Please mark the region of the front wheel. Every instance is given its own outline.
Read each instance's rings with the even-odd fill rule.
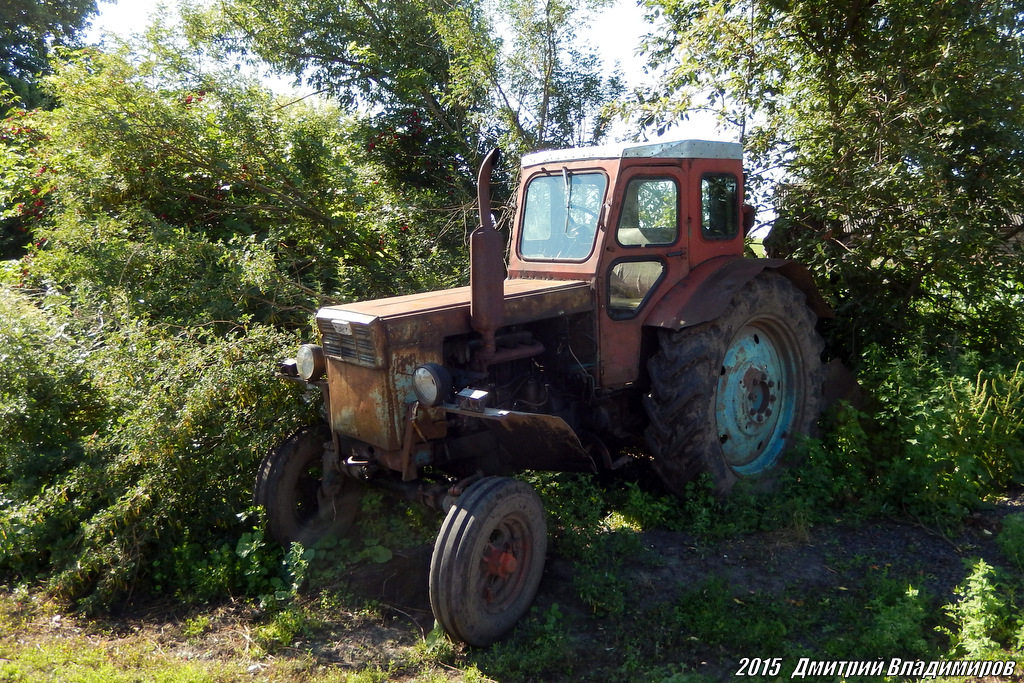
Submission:
[[[467,489],[448,512],[435,543],[430,570],[429,587],[431,607],[437,620],[448,634],[470,645],[482,647],[491,644],[511,629],[532,603],[538,588],[545,562],[546,544],[546,526],[542,503],[534,490],[524,482],[502,477],[490,477],[478,481]]]
[[[294,541],[309,547],[328,535],[341,536],[351,528],[358,511],[361,488],[358,482],[338,474],[330,486],[324,487],[323,457],[325,444],[332,437],[325,423],[301,428],[268,452],[258,471],[254,493],[254,502],[266,510],[268,536],[287,548]]]
[[[703,471],[710,474],[718,491],[727,492],[739,478],[761,477],[776,472],[786,450],[793,445],[798,434],[812,433],[823,404],[824,370],[821,358],[823,342],[815,330],[816,317],[806,304],[804,294],[782,275],[767,270],[740,289],[720,318],[689,329],[661,331],[659,351],[650,360],[651,393],[643,401],[651,422],[645,435],[654,459],[654,466],[668,487],[680,494],[687,481]]]

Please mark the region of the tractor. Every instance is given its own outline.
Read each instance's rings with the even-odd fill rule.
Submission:
[[[347,533],[355,522],[361,490],[376,486],[444,513],[429,567],[429,597],[435,618],[450,636],[473,646],[487,646],[506,634],[531,605],[543,573],[547,545],[545,511],[536,490],[513,475],[526,470],[593,472],[618,469],[638,456],[623,444],[646,443],[642,451],[665,486],[678,495],[692,478],[705,472],[723,494],[741,479],[766,480],[778,471],[799,434],[812,432],[823,406],[825,373],[817,321],[831,315],[805,267],[792,261],[744,256],[745,237],[753,222],[753,208],[744,204],[742,146],[736,143],[686,140],[535,152],[524,156],[511,241],[493,225],[490,186],[497,149],[483,159],[478,177],[479,227],[470,234],[470,286],[321,308],[315,316],[321,343],[304,345],[279,367],[279,375],[322,390],[324,421],[301,429],[271,449],[259,467],[254,500],[266,510],[268,534],[281,544],[314,544],[326,535]]]

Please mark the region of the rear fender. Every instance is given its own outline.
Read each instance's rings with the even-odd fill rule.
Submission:
[[[695,268],[682,280],[672,287],[651,310],[644,322],[645,326],[672,329],[680,329],[711,321],[719,317],[742,287],[766,270],[774,270],[788,279],[805,294],[808,306],[820,318],[833,318],[833,313],[817,289],[809,271],[799,263],[785,259],[742,258],[731,256],[723,256],[706,261]]]

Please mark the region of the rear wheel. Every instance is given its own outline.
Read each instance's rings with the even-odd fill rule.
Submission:
[[[299,542],[308,547],[328,535],[343,535],[351,528],[358,510],[361,488],[357,481],[335,474],[335,481],[326,490],[323,484],[323,463],[324,445],[331,437],[329,428],[324,423],[302,428],[280,443],[265,456],[258,471],[254,493],[254,502],[266,510],[268,535],[286,548],[293,542]]]
[[[798,434],[812,433],[823,404],[824,369],[821,360],[823,342],[815,330],[816,317],[806,304],[804,294],[783,276],[768,270],[741,288],[720,318],[692,328],[660,331],[660,349],[649,362],[651,391],[644,401],[651,422],[645,436],[654,458],[654,466],[667,486],[679,494],[690,479],[702,472],[710,473],[719,492],[727,492],[739,478],[767,476],[776,470]]]
[[[534,490],[524,482],[502,477],[491,477],[480,480],[467,489],[448,512],[436,541],[431,563],[429,585],[432,610],[439,623],[449,635],[471,645],[483,647],[491,644],[511,629],[533,602],[543,571],[546,549],[546,527],[542,503]]]

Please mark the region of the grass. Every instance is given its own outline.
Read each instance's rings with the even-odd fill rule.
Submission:
[[[344,666],[311,654],[315,641],[320,648],[333,633],[323,626],[327,609],[313,603],[297,604],[269,619],[244,606],[211,607],[180,619],[165,615],[136,618],[126,622],[92,621],[64,613],[41,596],[3,590],[0,596],[0,683],[58,682],[63,683],[229,683],[258,680],[352,683],[393,680],[396,674],[409,681],[486,681],[470,667],[456,675],[425,652],[418,643],[382,648],[371,656],[364,647],[361,662]],[[360,630],[376,628],[369,614],[334,615]],[[303,641],[296,639],[296,622],[304,622]],[[280,614],[288,615],[282,627]]]
[[[3,634],[0,638],[0,682],[59,681],[69,683],[128,683],[143,680],[164,683],[207,683],[252,680],[244,661],[190,660],[185,651],[167,650],[154,633],[122,634],[105,633],[96,627],[60,613],[55,606],[24,595],[2,594],[0,598],[0,619],[3,625]]]
[[[426,580],[407,559],[429,545],[429,533],[409,534],[410,527],[430,527],[430,519],[410,520],[408,509],[374,500],[374,539],[395,539],[393,559],[378,565],[370,555],[357,564],[341,561],[358,545],[340,544],[313,551],[306,587],[291,600],[262,607],[257,600],[230,600],[202,607],[167,602],[135,605],[132,614],[89,621],[26,589],[0,590],[0,683],[57,681],[284,682],[599,681],[693,683],[732,680],[744,660],[780,661],[779,673],[759,680],[788,680],[801,658],[816,660],[862,660],[1021,659],[1024,624],[1017,620],[1024,581],[1019,566],[1020,515],[1009,514],[958,541],[967,564],[947,578],[920,551],[928,546],[953,554],[949,542],[920,528],[880,526],[880,539],[899,528],[901,547],[891,551],[873,547],[856,534],[865,519],[819,516],[813,525],[797,524],[763,499],[741,497],[724,502],[702,495],[699,487],[682,503],[635,482],[609,482],[565,475],[535,475],[530,479],[546,499],[552,542],[547,574],[533,609],[506,639],[489,649],[474,650],[448,640],[432,628],[428,608],[367,591],[366,577],[413,584]]]

